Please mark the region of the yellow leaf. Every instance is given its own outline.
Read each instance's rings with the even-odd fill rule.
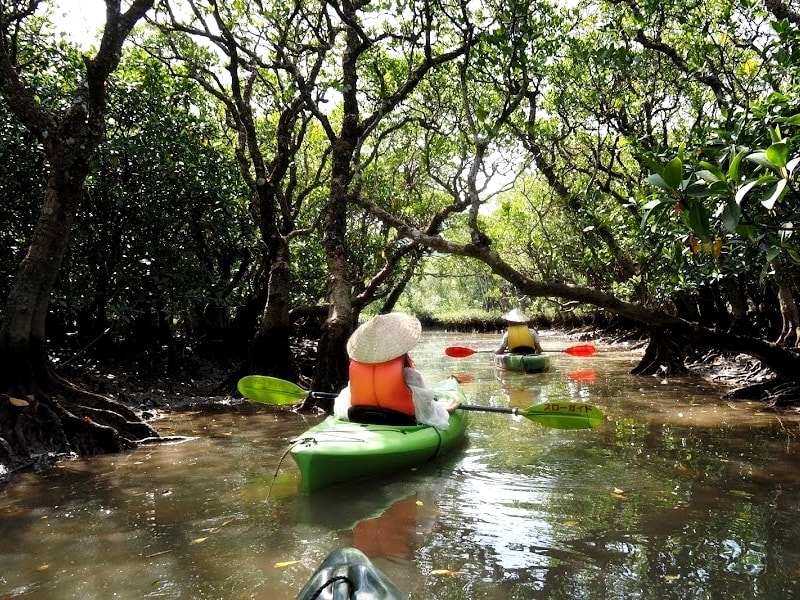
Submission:
[[[301,562],[298,560],[290,560],[292,561],[288,561],[278,562],[274,564],[274,568],[282,568]]]
[[[423,506],[424,503],[422,501],[418,500],[414,503],[418,506]]]
[[[436,569],[432,570],[430,574],[436,576],[452,576],[459,575],[462,573],[459,571],[452,571],[448,569]]]
[[[203,542],[207,540],[209,538],[207,537],[200,537],[202,538],[197,538],[193,540],[192,540],[191,544],[198,544]]]
[[[42,564],[38,566],[35,568],[36,572],[42,572],[47,570],[51,567],[50,566],[49,564]]]
[[[10,403],[14,406],[20,407],[29,406],[29,402],[23,399],[18,398],[9,396],[8,398]]]

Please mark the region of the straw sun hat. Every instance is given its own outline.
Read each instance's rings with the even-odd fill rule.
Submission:
[[[359,362],[372,364],[388,361],[403,355],[412,349],[421,338],[421,323],[416,317],[402,313],[390,313],[376,316],[359,326],[353,333],[347,343],[347,351],[350,358]]]
[[[502,316],[502,319],[512,323],[528,323],[531,319],[517,307]]]

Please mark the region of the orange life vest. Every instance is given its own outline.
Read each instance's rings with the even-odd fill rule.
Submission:
[[[507,346],[509,352],[519,351],[521,349],[528,349],[528,351],[535,351],[536,345],[528,327],[524,324],[508,325],[508,341]]]
[[[403,371],[404,366],[414,367],[409,355],[405,355],[386,362],[371,364],[351,360],[349,368],[349,375],[351,399],[351,407],[377,407],[397,411],[411,416],[415,415],[411,391],[405,382]]]

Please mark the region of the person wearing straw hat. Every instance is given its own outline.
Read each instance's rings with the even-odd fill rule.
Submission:
[[[334,400],[334,415],[359,422],[401,425],[420,423],[448,429],[450,413],[458,407],[458,403],[445,404],[436,400],[433,391],[427,384],[421,373],[416,369],[408,353],[421,338],[421,324],[417,318],[403,313],[390,313],[376,316],[359,326],[347,341],[347,351],[350,358],[349,383]]]
[[[542,350],[539,339],[538,334],[534,328],[528,326],[530,318],[524,313],[520,309],[516,308],[501,316],[508,324],[500,345],[496,353],[500,354],[508,352],[518,354],[541,354]]]

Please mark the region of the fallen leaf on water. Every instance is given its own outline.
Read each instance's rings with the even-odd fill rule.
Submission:
[[[207,540],[209,538],[207,537],[200,537],[202,538],[197,538],[191,541],[191,544],[198,544],[203,542]]]
[[[422,501],[418,500],[414,503],[418,506],[423,506],[424,503]]]
[[[436,576],[453,576],[463,574],[459,571],[452,571],[448,569],[436,569],[432,570],[430,574]]]
[[[50,566],[49,564],[42,564],[38,566],[35,569],[36,572],[42,572],[47,570],[51,567]]]
[[[299,563],[301,561],[297,560],[291,560],[293,561],[288,561],[278,562],[274,564],[274,568],[284,568],[284,567]]]

